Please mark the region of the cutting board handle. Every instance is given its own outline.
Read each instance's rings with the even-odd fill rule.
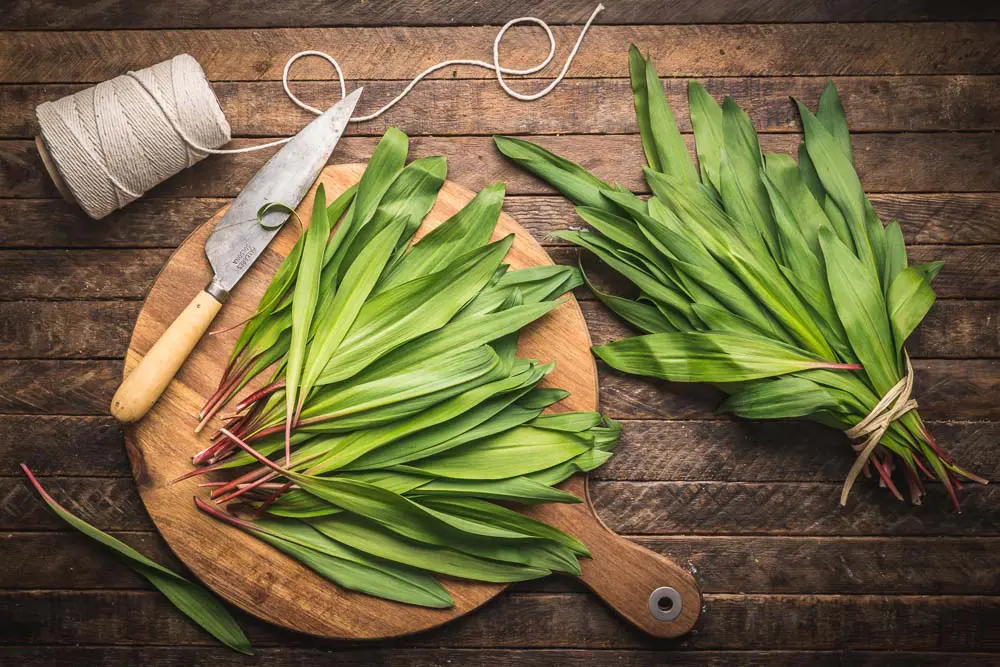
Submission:
[[[693,575],[669,559],[616,534],[601,522],[594,510],[584,487],[585,502],[578,504],[551,504],[542,506],[537,517],[575,536],[585,544],[593,557],[580,559],[583,583],[621,616],[640,629],[656,637],[667,638],[677,637],[690,631],[699,617],[702,604],[701,593]],[[573,492],[579,493],[581,489],[574,487]]]
[[[111,413],[121,423],[130,423],[141,419],[155,403],[199,341],[221,308],[222,303],[206,291],[201,291],[178,316],[125,379],[114,395],[111,405]]]

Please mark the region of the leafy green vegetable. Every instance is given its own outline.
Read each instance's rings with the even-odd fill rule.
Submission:
[[[806,418],[853,433],[860,422],[877,424],[859,435],[859,457],[845,485],[844,498],[860,468],[874,469],[885,486],[901,499],[892,471],[904,474],[914,503],[923,495],[922,478],[937,477],[951,493],[960,478],[984,481],[956,465],[935,443],[907,396],[911,380],[903,345],[934,303],[933,281],[941,262],[909,266],[902,230],[894,220],[884,227],[863,190],[856,172],[844,108],[832,82],[824,89],[816,115],[798,103],[805,139],[798,149],[798,163],[788,155],[763,155],[748,116],[728,97],[720,106],[696,81],[687,86],[699,171],[695,172],[651,62],[633,45],[629,52],[629,70],[637,121],[647,164],[644,174],[653,196],[645,201],[537,145],[500,136],[494,140],[502,153],[567,196],[591,230],[555,234],[589,251],[635,286],[633,295],[594,293],[602,303],[644,334],[593,348],[598,357],[620,371],[676,381],[713,383],[730,395],[720,408],[751,419]],[[549,481],[573,468],[565,463],[527,477]],[[596,448],[572,461],[601,458]]]
[[[401,132],[386,133],[355,190],[327,207],[320,188],[311,223],[276,276],[243,333],[203,423],[253,379],[271,369],[270,381],[237,403],[236,413],[193,460],[200,467],[185,477],[211,470],[240,470],[235,477],[212,488],[217,504],[243,500],[254,510],[253,517],[238,517],[198,498],[201,510],[258,538],[342,587],[405,603],[436,608],[454,604],[434,574],[491,582],[522,581],[557,572],[581,574],[578,558],[590,555],[577,539],[500,504],[576,503],[582,500],[554,486],[573,474],[591,470],[610,458],[621,428],[594,412],[544,413],[568,395],[564,390],[539,387],[554,365],[517,357],[518,332],[560,306],[559,297],[583,282],[574,267],[542,266],[513,270],[503,262],[515,239],[512,235],[492,241],[505,196],[502,184],[484,188],[464,208],[412,244],[414,235],[433,206],[447,170],[443,157],[422,158],[404,166],[407,142]],[[610,232],[616,226],[652,252],[652,242],[613,212],[618,206],[598,194],[593,209]],[[623,254],[622,261],[658,279],[666,263],[649,267],[634,255]],[[655,118],[670,112],[662,104],[652,111]],[[558,160],[542,169],[568,167]]]
[[[241,653],[252,655],[249,641],[227,609],[210,591],[147,558],[131,547],[80,519],[61,506],[41,485],[26,465],[22,463],[21,468],[35,489],[45,502],[58,516],[80,532],[111,550],[130,568],[148,580],[159,590],[182,612],[228,647]]]

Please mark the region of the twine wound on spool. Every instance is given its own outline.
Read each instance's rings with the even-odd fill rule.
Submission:
[[[231,140],[230,127],[200,65],[189,55],[183,54],[148,68],[120,76],[56,101],[43,103],[36,110],[41,133],[38,143],[44,160],[58,187],[61,183],[85,212],[97,220],[140,197],[144,192],[182,170],[202,160],[207,155],[193,146],[217,148]]]
[[[220,149],[231,140],[231,129],[200,65],[192,56],[183,53],[167,61],[126,74],[58,100],[39,105],[36,110],[40,132],[35,141],[45,167],[63,197],[78,204],[92,218],[99,219],[141,197],[148,190],[211,154],[236,154],[266,149],[289,142],[288,138],[238,149]],[[479,60],[448,60],[429,67],[413,79],[398,95],[373,113],[352,118],[353,123],[374,120],[397,104],[422,80],[441,68],[464,65],[492,70],[502,91],[521,101],[534,101],[548,94],[563,80],[591,25],[604,6],[599,4],[586,22],[560,73],[541,90],[529,95],[512,90],[503,77],[534,74],[547,66],[555,56],[556,40],[546,22],[533,16],[513,19],[500,28],[493,42],[493,63]],[[532,22],[545,30],[549,43],[548,55],[540,64],[517,70],[500,66],[499,48],[504,35],[512,26]],[[319,115],[322,110],[302,102],[288,87],[291,66],[303,57],[315,56],[327,60],[336,71],[342,98],[347,94],[344,73],[335,59],[322,51],[299,51],[287,61],[282,74],[282,85],[288,98],[301,108]]]

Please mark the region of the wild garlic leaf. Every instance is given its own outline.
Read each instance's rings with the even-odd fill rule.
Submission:
[[[724,144],[722,108],[714,98],[696,81],[690,80],[688,84],[688,98],[691,121],[695,133],[696,147],[702,182],[711,188],[716,194],[721,190],[720,169],[721,154]]]
[[[652,146],[656,153],[659,166],[656,170],[670,174],[688,182],[694,183],[698,182],[698,176],[685,143],[677,128],[673,114],[666,100],[664,91],[651,60],[647,58],[644,75],[646,87],[645,100],[648,115]]]
[[[129,567],[144,577],[158,589],[183,613],[229,648],[241,653],[252,655],[250,643],[227,609],[210,591],[149,559],[131,547],[80,519],[61,506],[52,496],[47,493],[25,464],[20,466],[35,489],[53,512],[77,530],[111,550]]]
[[[885,240],[886,250],[885,255],[884,286],[887,291],[893,282],[900,273],[908,267],[908,262],[904,237],[900,225],[896,220],[892,220],[885,228]]]
[[[409,539],[384,530],[376,524],[354,515],[344,514],[312,520],[309,524],[330,538],[381,558],[456,577],[490,582],[503,583],[535,579],[549,574],[548,570],[481,558],[444,546],[436,546]]]
[[[817,384],[803,377],[791,376],[781,376],[768,381],[751,384],[728,397],[719,407],[719,412],[729,412],[741,417],[752,419],[772,419],[805,417],[821,411],[842,412],[849,412],[853,405],[844,392]]]
[[[897,274],[890,286],[887,295],[888,310],[896,352],[900,353],[907,339],[925,317],[935,300],[935,293],[919,270],[913,267],[904,269]]]
[[[327,216],[325,190],[321,183],[316,193],[310,225],[304,233],[305,237],[299,268],[295,283],[291,316],[292,324],[285,376],[286,420],[286,461],[290,456],[290,447],[287,443],[297,407],[298,390],[305,359],[308,337],[319,296],[320,279],[326,242],[330,234],[330,224]]]
[[[615,211],[600,194],[603,190],[610,190],[611,186],[570,161],[560,157],[541,147],[526,141],[511,137],[495,136],[494,141],[498,149],[506,156],[552,185],[575,204],[608,209],[611,213]]]
[[[885,299],[877,279],[831,231],[823,230],[820,235],[829,286],[838,314],[855,355],[862,365],[876,392],[882,394],[889,390],[898,380],[891,332],[887,316]]]
[[[865,270],[877,275],[881,273],[881,265],[877,265],[867,230],[866,213],[867,201],[852,163],[835,138],[817,118],[802,104],[797,103],[805,132],[805,144],[811,161],[827,193],[844,217],[856,254]]]
[[[343,341],[378,280],[404,230],[406,221],[404,217],[388,225],[358,254],[358,261],[352,264],[341,281],[326,313],[322,308],[318,314],[319,324],[318,330],[309,348],[304,367],[298,410],[301,411],[303,403],[331,358]]]
[[[845,365],[822,361],[795,348],[760,336],[719,332],[653,334],[625,339],[594,348],[594,353],[611,366],[621,371],[681,382],[727,382],[760,379],[815,368],[839,368]]]
[[[832,81],[828,81],[820,97],[819,106],[816,117],[826,128],[829,133],[843,152],[853,164],[853,150],[845,112],[838,93]]]
[[[423,275],[431,274],[446,268],[470,249],[485,245],[489,240],[498,220],[504,200],[505,188],[502,184],[496,184],[483,189],[461,210],[422,238],[388,270],[376,293],[380,293]]]

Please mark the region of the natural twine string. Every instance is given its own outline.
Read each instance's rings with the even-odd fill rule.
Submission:
[[[917,401],[911,398],[914,375],[913,368],[908,354],[904,351],[906,366],[906,374],[881,399],[872,409],[867,416],[851,428],[843,431],[854,443],[853,448],[859,453],[845,481],[840,501],[842,506],[846,504],[848,494],[856,479],[872,455],[875,448],[892,423],[910,411],[918,407]]]
[[[43,103],[36,110],[44,144],[74,197],[86,213],[97,220],[139,198],[147,190],[211,154],[238,154],[267,149],[287,143],[292,137],[238,149],[219,149],[231,139],[230,127],[200,65],[190,55],[183,54],[162,63],[115,78],[56,101]],[[493,42],[492,62],[465,59],[445,60],[421,72],[394,98],[373,113],[353,117],[350,122],[357,123],[376,119],[401,101],[422,79],[443,68],[463,65],[479,67],[494,71],[499,86],[510,96],[523,101],[534,101],[550,93],[564,78],[591,25],[604,6],[599,4],[585,23],[560,73],[538,92],[527,94],[512,90],[503,75],[529,75],[541,71],[553,60],[557,43],[553,32],[543,20],[530,16],[513,19],[500,28]],[[500,44],[509,28],[527,22],[543,28],[549,41],[549,53],[541,63],[521,70],[500,65]],[[288,88],[291,66],[301,58],[313,56],[327,60],[336,71],[342,98],[347,94],[345,76],[338,62],[327,53],[309,50],[294,54],[286,63],[282,75],[283,90],[296,106],[318,115],[324,111],[303,102]]]

